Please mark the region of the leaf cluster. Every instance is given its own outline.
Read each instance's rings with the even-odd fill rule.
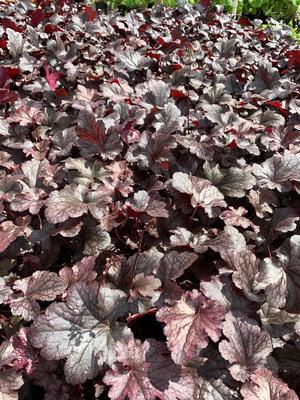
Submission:
[[[118,12],[98,13],[88,5],[69,6],[66,1],[38,0],[37,5],[21,0],[12,6],[1,5],[0,50],[0,330],[0,398],[7,400],[26,399],[199,400],[297,400],[299,392],[300,278],[300,98],[299,85],[300,51],[284,27],[271,32],[245,19],[235,21],[228,15],[183,3],[174,10],[160,6],[123,15]]]

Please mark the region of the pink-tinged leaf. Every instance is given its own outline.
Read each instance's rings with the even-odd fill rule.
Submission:
[[[70,219],[65,222],[59,225],[54,231],[52,235],[54,236],[59,235],[69,238],[77,236],[80,232],[82,228],[83,222],[84,221],[80,221],[77,219]]]
[[[14,354],[13,367],[18,370],[25,369],[28,374],[31,374],[34,370],[38,362],[38,357],[37,355],[38,351],[32,347],[29,341],[28,334],[28,328],[22,327],[16,335],[11,338],[11,342],[13,345],[14,350]]]
[[[84,185],[72,186],[66,186],[66,187],[60,191],[55,191],[51,192],[47,201],[46,206],[45,215],[49,223],[58,223],[66,221],[70,218],[77,218],[88,212],[88,206],[84,202],[84,197],[88,189]]]
[[[21,212],[28,210],[29,210],[30,213],[34,215],[38,214],[40,210],[43,205],[43,200],[40,200],[40,195],[42,198],[45,194],[45,192],[41,189],[36,192],[32,191],[31,191],[19,194],[16,195],[14,199],[10,204],[10,206],[11,210]]]
[[[150,347],[149,341],[146,341],[142,344],[139,340],[131,339],[126,346],[121,343],[117,343],[116,348],[116,356],[117,362],[110,371],[107,372],[103,380],[106,384],[111,386],[108,394],[110,399],[115,400],[124,400],[128,398],[131,400],[152,400],[156,398],[163,399],[160,393],[152,384],[148,375],[148,370],[150,365],[146,360],[146,355]]]
[[[105,83],[101,85],[102,96],[109,99],[115,103],[122,101],[134,93],[134,90],[128,85],[127,81],[123,80],[119,80],[118,83],[114,82],[110,83]]]
[[[220,192],[218,188],[212,185],[210,181],[208,180],[193,176],[190,176],[184,173],[178,172],[173,174],[172,185],[174,188],[182,193],[186,193],[191,195],[191,205],[194,207],[203,207],[206,213],[211,217],[213,213],[211,208],[218,207],[225,207],[226,203],[224,200],[224,195]]]
[[[30,340],[33,346],[41,349],[41,354],[45,359],[54,360],[67,359],[64,370],[67,383],[76,384],[82,383],[89,379],[93,379],[98,373],[104,363],[112,366],[116,359],[116,342],[132,338],[132,332],[123,324],[115,321],[118,317],[127,311],[126,296],[122,291],[103,286],[98,289],[96,286],[81,282],[73,284],[68,292],[66,303],[52,303],[47,309],[45,314],[35,319],[30,329]]]
[[[91,283],[97,278],[97,273],[94,269],[96,257],[91,256],[85,257],[80,261],[74,264],[72,268],[68,267],[63,268],[58,272],[63,281],[66,283],[67,287],[70,287],[73,283],[78,282],[82,282]]]
[[[153,198],[144,190],[140,190],[134,194],[133,199],[128,200],[125,204],[129,206],[133,210],[138,213],[147,213],[149,216],[159,218],[168,218],[169,214],[165,207],[166,207],[166,203],[162,201],[157,200]]]
[[[66,284],[59,275],[53,272],[43,271],[36,271],[29,277],[15,281],[14,288],[13,286],[14,291],[20,291],[23,293],[10,295],[10,306],[13,315],[21,315],[26,321],[30,321],[32,319],[38,314],[40,307],[36,300],[45,301],[50,301],[55,299],[58,295],[62,294],[66,287]]]
[[[245,400],[299,400],[299,399],[295,392],[289,388],[287,384],[280,379],[274,376],[270,370],[263,368],[259,368],[250,376],[250,380],[244,383],[241,389],[241,393],[244,399]]]
[[[285,308],[288,312],[295,313],[300,313],[300,294],[299,290],[300,284],[300,265],[299,261],[300,255],[300,235],[295,235],[285,241],[280,248],[276,250],[277,259],[272,259],[268,258],[264,259],[260,266],[259,274],[256,280],[255,288],[258,290],[264,290],[267,300],[270,304],[274,304],[279,308]]]
[[[268,356],[273,351],[271,338],[268,332],[261,330],[255,321],[247,318],[241,313],[234,313],[228,312],[223,327],[223,333],[228,339],[220,342],[219,346],[219,350],[223,358],[231,364],[229,370],[233,378],[238,381],[245,382],[253,371],[259,367],[266,365]]]
[[[133,172],[127,165],[126,161],[116,161],[107,167],[108,175],[107,173],[103,179],[104,184],[107,188],[113,190],[117,193],[120,193],[123,197],[127,197],[133,190],[132,186],[134,182],[132,178]]]
[[[23,234],[23,229],[20,227],[15,225],[10,221],[5,221],[0,224],[0,252],[4,252],[12,242],[14,242],[17,237]]]
[[[172,358],[176,364],[184,364],[189,362],[199,350],[207,346],[210,338],[216,343],[221,335],[222,323],[224,316],[224,309],[212,300],[206,298],[196,290],[184,294],[181,299],[177,301],[173,306],[164,306],[158,311],[157,316],[158,321],[165,323],[164,333],[167,337],[168,348],[171,350]]]
[[[3,341],[0,346],[0,398],[4,400],[16,400],[19,398],[18,394],[18,390],[23,384],[22,374],[15,371],[7,366],[14,361],[15,355],[13,351],[13,347],[11,343],[7,341]]]
[[[189,400],[193,398],[193,394],[195,393],[196,379],[190,371],[182,371],[172,360],[169,352],[165,343],[157,341],[153,339],[149,339],[142,343],[138,340],[132,339],[127,344],[117,343],[117,361],[111,370],[107,371],[103,382],[111,386],[108,395],[113,400],[122,400],[126,399],[133,400]]]
[[[21,107],[20,106],[10,118],[9,116],[9,121],[14,122],[16,122],[20,124],[20,126],[36,125],[40,125],[43,123],[45,116],[44,112],[38,107],[36,105],[32,106],[24,103]]]
[[[133,281],[132,288],[130,291],[131,298],[136,298],[140,296],[140,295],[144,297],[150,297],[150,298],[154,297],[161,285],[161,281],[157,278],[156,278],[152,275],[145,276],[144,273],[140,273],[135,276]]]
[[[264,218],[268,216],[268,214],[273,212],[273,207],[272,209],[271,205],[275,205],[278,206],[279,200],[278,202],[278,198],[276,194],[273,190],[260,188],[257,190],[250,190],[249,195],[248,197],[250,202],[254,208],[256,212],[256,215],[260,218]]]
[[[297,225],[296,222],[298,222],[300,218],[299,213],[295,210],[291,208],[287,207],[283,207],[285,208],[276,208],[273,213],[272,216],[270,223],[270,226],[273,230],[286,233],[286,232],[293,231],[295,230]]]
[[[256,233],[259,232],[259,227],[252,222],[251,220],[244,216],[247,212],[247,210],[243,207],[239,207],[238,209],[234,209],[234,207],[229,207],[229,209],[224,211],[221,213],[220,218],[224,221],[226,225],[236,226],[240,226],[245,229],[249,227],[251,227]]]
[[[2,304],[8,297],[12,292],[11,288],[5,284],[7,283],[5,281],[1,276],[0,278],[0,304]]]
[[[64,76],[65,75],[61,72],[51,72],[50,73],[48,64],[45,64],[44,69],[45,67],[46,79],[47,81],[52,92],[53,90],[53,93],[56,89],[57,83],[60,79],[60,78]]]
[[[127,121],[127,122],[121,125],[115,127],[115,131],[119,134],[123,141],[128,145],[139,142],[140,137],[140,132],[132,127],[135,125],[135,121]]]

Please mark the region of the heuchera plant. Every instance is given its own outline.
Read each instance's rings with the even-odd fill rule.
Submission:
[[[15,399],[210,400],[296,400],[300,389],[300,196],[300,52],[285,30],[265,31],[245,18],[237,21],[227,15],[182,3],[176,10],[159,6],[139,12],[102,14],[85,5],[72,6],[66,1],[39,1],[34,5],[25,0],[20,0],[14,5],[1,4],[0,51],[0,156],[1,164],[0,197],[0,311],[0,399]]]

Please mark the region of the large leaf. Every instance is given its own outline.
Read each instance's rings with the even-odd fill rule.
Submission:
[[[161,393],[153,385],[150,380],[149,375],[150,364],[147,362],[146,355],[150,348],[150,342],[146,341],[142,344],[140,341],[132,339],[125,345],[119,342],[116,347],[117,359],[117,363],[112,370],[107,372],[104,378],[104,383],[111,385],[109,392],[109,398],[113,400],[123,400],[127,398],[131,400],[151,400],[157,398],[162,399]]]
[[[280,248],[276,250],[277,260],[273,260],[269,258],[264,259],[260,266],[259,274],[256,280],[255,286],[257,290],[263,289],[265,293],[267,301],[271,304],[275,304],[278,308],[284,308],[288,311],[294,313],[300,313],[300,307],[300,235],[295,235],[286,240]]]
[[[65,186],[65,188],[60,191],[55,191],[51,192],[46,204],[45,215],[49,223],[57,223],[66,221],[70,218],[77,218],[90,211],[93,216],[97,219],[101,219],[103,216],[106,208],[106,204],[111,200],[107,190],[91,191],[85,186],[80,184],[79,186],[73,185]]]
[[[26,321],[30,321],[32,319],[38,314],[40,307],[36,300],[47,301],[54,300],[58,295],[62,294],[66,286],[65,282],[54,272],[42,271],[36,271],[29,277],[15,281],[13,289],[16,291],[20,291],[24,294],[14,294],[10,296],[10,305],[13,315],[21,315]]]
[[[220,169],[219,165],[209,163],[206,161],[203,166],[204,170],[205,177],[209,180],[223,193],[228,196],[233,197],[244,197],[246,190],[250,189],[254,186],[256,181],[253,175],[249,172],[245,170],[234,167],[227,169]]]
[[[263,368],[259,368],[250,376],[250,380],[244,384],[241,390],[244,400],[298,400],[298,396],[296,394],[293,390],[289,389],[288,385],[278,378],[274,376],[270,370]]]
[[[81,383],[96,376],[103,363],[111,365],[115,362],[116,356],[115,346],[117,341],[125,340],[131,336],[131,331],[122,324],[116,321],[125,298],[125,294],[121,291],[102,286],[98,292],[96,287],[81,282],[73,285],[69,290],[66,303],[52,303],[47,309],[45,314],[37,318],[31,327],[30,334],[30,339],[33,345],[41,349],[41,355],[47,359],[54,360],[67,359],[64,368],[66,379],[69,383],[76,384]]]
[[[23,234],[23,229],[19,226],[14,225],[11,221],[5,221],[0,224],[0,252],[4,251],[8,248],[10,244],[14,242],[17,237]]]
[[[0,400],[18,400],[18,390],[23,384],[22,375],[12,369],[7,367],[11,363],[15,357],[13,353],[13,348],[12,344],[8,341],[4,341],[0,346]]]
[[[224,309],[212,300],[206,298],[195,289],[191,292],[186,292],[180,300],[176,301],[173,306],[164,306],[157,312],[157,319],[166,324],[164,332],[167,337],[167,343],[172,355],[172,359],[178,364],[184,364],[189,362],[196,354],[200,349],[206,347],[210,338],[216,342],[219,338],[221,334],[222,322],[224,315]]]
[[[212,207],[225,207],[226,203],[224,200],[224,195],[214,186],[208,180],[199,178],[194,176],[189,176],[186,174],[181,172],[177,172],[173,174],[172,182],[172,186],[181,193],[185,193],[191,195],[191,203],[193,207],[203,207],[209,216],[212,216]]]
[[[12,291],[10,287],[6,285],[6,283],[4,279],[0,277],[0,304],[2,304],[8,297],[12,292]]]
[[[177,251],[172,251],[168,253],[161,259],[159,267],[156,274],[160,279],[163,283],[168,284],[172,280],[174,280],[181,276],[187,268],[188,268],[197,260],[198,256],[194,253],[184,252],[180,253]]]
[[[272,345],[271,338],[268,332],[261,330],[255,321],[247,318],[242,314],[229,312],[227,313],[223,327],[223,333],[228,339],[220,342],[219,346],[219,350],[224,359],[228,360],[231,365],[229,369],[232,376],[235,380],[243,382],[247,380],[252,372],[259,367],[266,365],[268,357],[272,350]]]
[[[253,169],[253,174],[257,177],[257,181],[258,185],[272,189],[276,189],[281,192],[285,192],[291,190],[291,180],[300,181],[300,154],[290,154],[282,156],[280,155],[275,155],[271,158],[268,158],[264,163],[260,164],[254,164]]]

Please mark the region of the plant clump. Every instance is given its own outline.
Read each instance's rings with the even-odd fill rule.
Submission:
[[[1,5],[0,50],[0,157],[1,161],[0,280],[0,399],[27,399],[198,400],[297,400],[299,395],[300,275],[300,97],[299,86],[300,50],[291,39],[288,30],[265,31],[245,18],[236,21],[226,14],[183,3],[175,9],[160,6],[122,15],[118,12],[98,13],[88,5],[69,6],[67,1],[42,1],[36,6],[25,0],[19,0],[15,5]]]

